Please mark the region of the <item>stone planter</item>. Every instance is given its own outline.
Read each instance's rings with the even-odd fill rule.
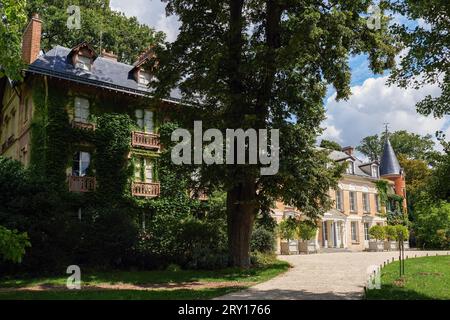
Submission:
[[[384,250],[390,251],[394,251],[399,249],[398,246],[398,242],[396,241],[384,241]]]
[[[410,241],[404,241],[403,244],[405,250],[406,250],[410,249],[409,242]],[[397,246],[398,248],[398,244],[397,242]]]
[[[371,240],[373,241],[369,241],[369,251],[377,252],[384,251],[384,242],[382,241],[375,241]]]
[[[310,240],[306,241],[302,240],[299,240],[298,243],[298,248],[300,253],[304,253],[306,254],[313,253],[317,253],[317,249],[315,240]]]
[[[298,254],[298,245],[297,241],[293,240],[289,241],[289,243],[286,241],[281,242],[281,254],[283,255],[287,255]]]

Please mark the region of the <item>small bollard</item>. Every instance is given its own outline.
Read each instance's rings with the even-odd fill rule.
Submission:
[[[394,256],[393,258],[392,256],[392,263],[395,259]]]

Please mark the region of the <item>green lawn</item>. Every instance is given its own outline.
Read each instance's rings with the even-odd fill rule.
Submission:
[[[397,261],[388,265],[382,269],[381,280],[381,289],[368,290],[365,298],[375,300],[379,299],[394,300],[450,299],[450,256],[435,256],[431,257],[424,257],[405,260],[405,274],[401,279],[399,276],[399,262]]]
[[[245,270],[234,268],[230,268],[213,271],[188,271],[184,270],[176,271],[144,271],[130,272],[124,271],[89,273],[82,274],[82,286],[93,286],[101,284],[115,284],[122,283],[142,286],[156,284],[166,284],[175,285],[193,282],[210,283],[230,283],[230,286],[223,286],[215,288],[183,289],[183,288],[171,290],[160,289],[150,290],[109,290],[103,289],[97,290],[93,288],[71,291],[67,290],[25,291],[18,291],[14,289],[35,286],[65,286],[67,277],[63,275],[59,277],[24,279],[6,279],[0,280],[0,299],[130,299],[208,299],[245,288],[252,284],[266,281],[286,271],[289,267],[288,263],[276,260],[266,265]]]

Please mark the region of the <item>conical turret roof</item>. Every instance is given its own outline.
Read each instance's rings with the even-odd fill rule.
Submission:
[[[389,140],[389,138],[386,138],[380,164],[380,176],[393,175],[400,175],[401,173],[401,168],[397,158],[391,144]]]

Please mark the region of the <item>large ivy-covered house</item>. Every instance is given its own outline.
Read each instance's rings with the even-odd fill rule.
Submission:
[[[130,193],[134,196],[149,198],[159,196],[160,190],[156,160],[160,151],[160,143],[158,129],[162,119],[159,111],[163,108],[180,103],[175,95],[155,105],[151,102],[148,85],[152,78],[151,70],[144,69],[144,65],[153,57],[150,50],[138,57],[133,65],[121,63],[113,53],[104,51],[99,54],[87,43],[81,43],[73,48],[57,46],[48,52],[42,53],[40,45],[42,28],[42,21],[34,14],[23,35],[23,60],[28,66],[25,71],[24,81],[15,83],[7,78],[0,79],[0,155],[21,161],[26,166],[33,165],[38,170],[43,170],[46,177],[54,175],[64,181],[69,191],[84,193],[94,191],[98,183],[96,175],[107,160],[96,157],[97,151],[113,149],[117,147],[102,140],[102,134],[106,141],[118,138],[106,132],[95,134],[103,120],[103,128],[111,124],[113,132],[124,130],[130,143],[126,161],[132,161],[134,170]],[[108,123],[107,114],[119,114],[128,115],[132,122],[128,133],[126,125]]]

